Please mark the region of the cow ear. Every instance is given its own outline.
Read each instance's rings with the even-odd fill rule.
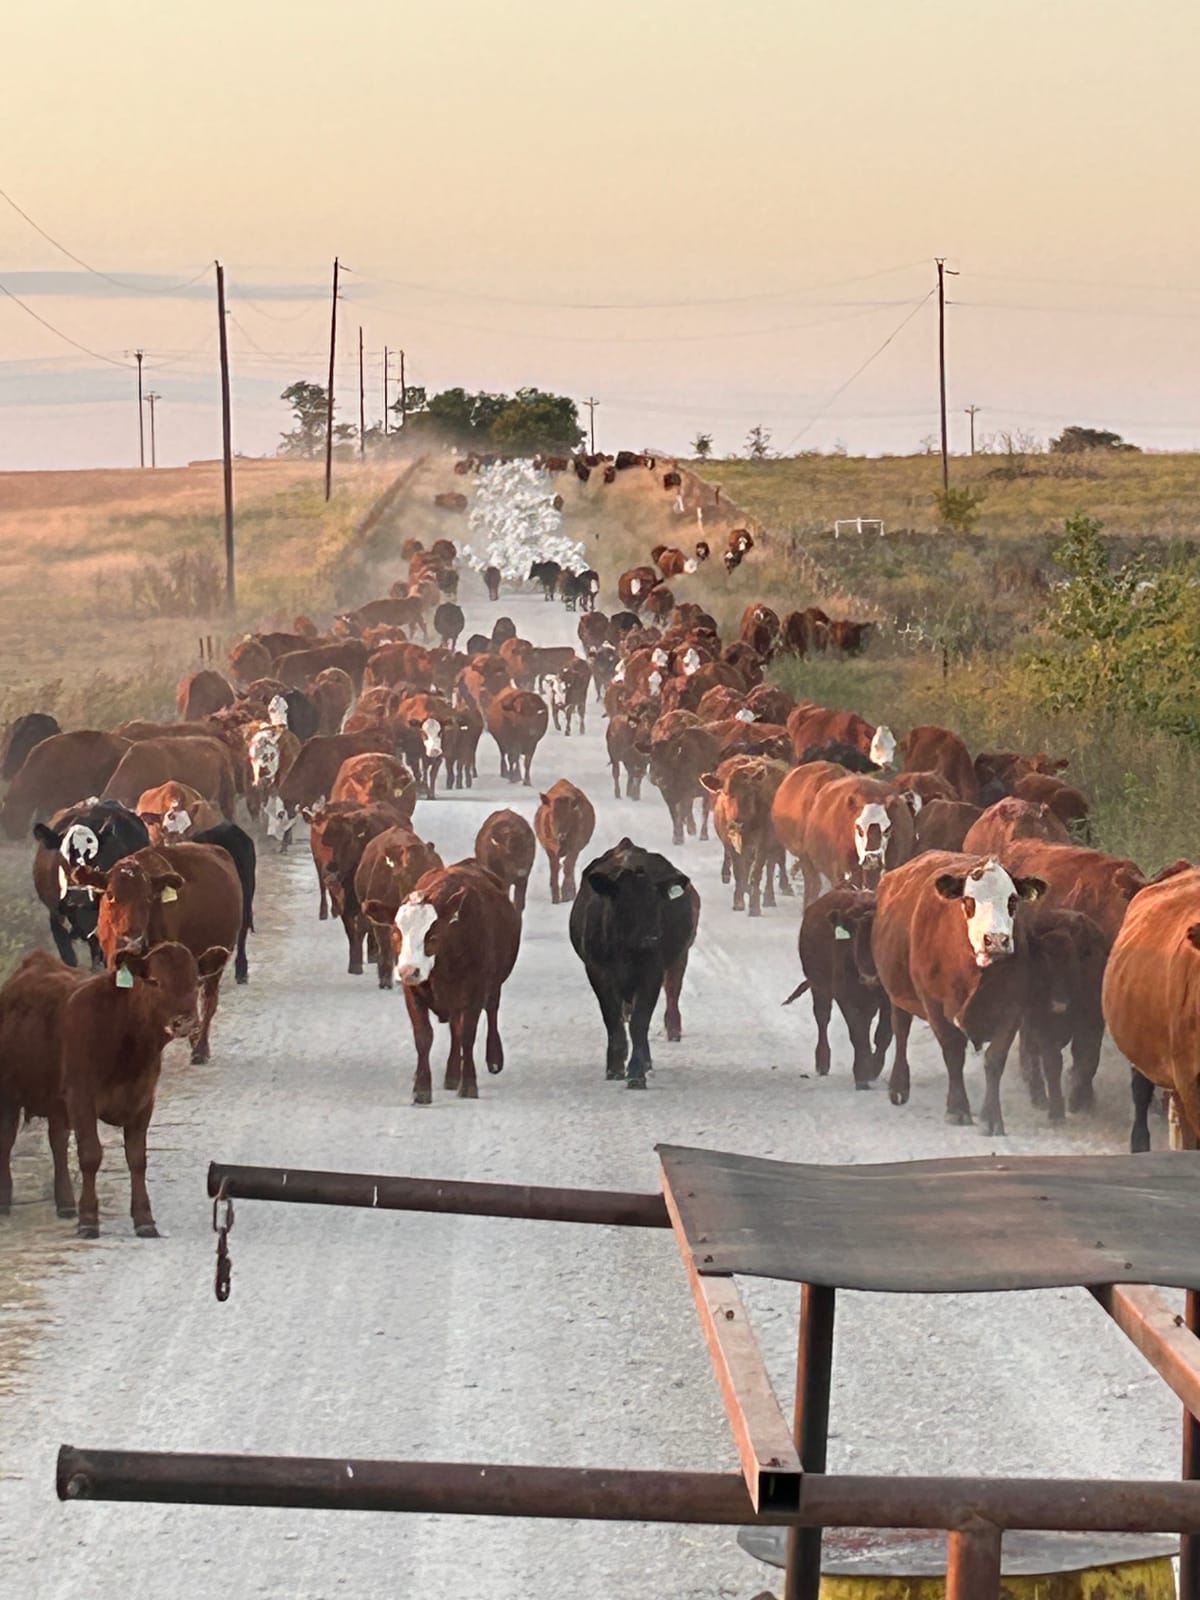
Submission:
[[[382,925],[394,923],[400,907],[371,898],[362,904],[362,910],[367,919],[373,923]]]
[[[949,900],[962,899],[966,879],[963,875],[943,874],[936,879],[934,886],[937,893],[943,898]]]
[[[164,903],[170,903],[178,899],[178,892],[184,883],[183,877],[175,872],[168,872],[154,875],[151,879],[151,887],[155,896]]]
[[[149,951],[131,952],[127,951],[122,953],[113,970],[117,988],[130,988],[134,978],[143,978],[146,974]],[[128,973],[128,980],[122,983],[122,975]]]
[[[914,790],[909,789],[901,792],[900,797],[904,802],[914,818],[919,814],[923,807],[922,797]]]
[[[160,825],[163,821],[163,817],[162,813],[149,811],[140,811],[137,814],[142,822],[149,827],[155,827]]]
[[[222,972],[229,959],[230,953],[228,948],[221,946],[211,946],[204,951],[197,962],[198,973],[203,978],[215,976]]]
[[[1035,877],[1022,877],[1014,880],[1014,886],[1018,895],[1022,900],[1035,901],[1044,897],[1048,891],[1048,886],[1045,881]]]
[[[56,851],[60,848],[63,841],[63,836],[55,832],[44,823],[36,823],[32,831],[34,838],[47,849]]]
[[[723,787],[721,779],[714,773],[705,773],[700,776],[699,782],[706,791],[714,795],[719,794]]]
[[[685,896],[690,885],[690,880],[682,873],[675,872],[659,880],[656,885],[660,894],[667,900],[672,901],[680,900]]]
[[[583,880],[598,894],[608,897],[615,897],[617,890],[617,882],[615,877],[604,868],[589,868],[583,874]]]

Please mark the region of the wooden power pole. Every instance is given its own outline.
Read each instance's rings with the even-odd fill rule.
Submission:
[[[407,394],[406,379],[405,352],[402,348],[399,352],[400,366],[400,402],[401,426],[405,427],[407,419]]]
[[[389,370],[389,351],[385,345],[383,353],[383,428],[384,436],[387,437],[389,430],[388,407]]]
[[[365,404],[364,371],[363,330],[360,324],[358,332],[359,395],[360,427],[360,460],[365,460]]]
[[[595,454],[594,413],[596,406],[600,403],[595,397],[589,397],[582,402],[589,409],[589,449],[591,454]]]
[[[155,469],[157,464],[156,459],[156,430],[155,407],[157,401],[162,397],[153,391],[146,393],[146,402],[149,408],[151,468]]]
[[[968,414],[970,425],[970,453],[973,458],[975,452],[975,416],[981,408],[977,404],[972,404],[964,408],[965,414]]]
[[[325,481],[325,499],[327,503],[331,497],[334,426],[334,390],[336,347],[337,301],[338,297],[339,261],[335,258],[333,269],[329,371],[328,376]]]
[[[957,275],[954,270],[945,268],[944,258],[936,258],[938,278],[939,326],[939,375],[942,473],[944,490],[949,487],[946,381],[944,274],[949,271],[951,275]]]
[[[139,349],[134,352],[137,365],[137,385],[139,420],[139,464],[141,468],[145,467],[144,415],[143,392],[143,360],[144,352]]]
[[[231,435],[231,411],[227,333],[223,267],[218,260],[216,264],[216,278],[219,330],[220,385],[221,389],[225,550],[226,562],[226,605],[230,614],[236,609],[233,481],[233,465]]]

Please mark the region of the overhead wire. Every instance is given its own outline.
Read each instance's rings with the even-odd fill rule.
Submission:
[[[133,366],[130,362],[113,358],[91,349],[64,332],[37,312],[18,296],[8,289],[4,283],[0,281],[0,291],[22,309],[30,317],[66,343],[92,358],[116,367],[127,368]]]

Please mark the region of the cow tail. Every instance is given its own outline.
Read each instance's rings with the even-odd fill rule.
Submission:
[[[810,980],[805,979],[782,1003],[783,1006],[789,1005],[808,991],[811,986]]]

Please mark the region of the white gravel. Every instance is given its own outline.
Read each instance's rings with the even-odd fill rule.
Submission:
[[[731,912],[717,845],[671,847],[667,810],[648,783],[641,804],[613,801],[598,708],[585,738],[549,733],[533,764],[538,785],[569,776],[596,805],[595,854],[625,834],[675,857],[697,879],[705,908],[683,995],[684,1043],[670,1047],[656,1027],[656,1070],[642,1096],[604,1080],[604,1030],[566,933],[567,907],[550,907],[544,859],[535,867],[521,953],[500,1013],[509,1066],[470,1104],[436,1091],[431,1110],[410,1106],[413,1047],[402,1000],[348,974],[341,925],[317,923],[314,875],[304,844],[282,859],[264,846],[249,989],[225,988],[209,1067],[170,1058],[151,1135],[149,1181],[162,1241],[134,1239],[119,1136],[109,1132],[102,1182],[103,1240],[85,1245],[52,1213],[43,1127],[21,1134],[14,1218],[0,1224],[0,1595],[13,1600],[249,1600],[255,1596],[520,1600],[570,1587],[575,1600],[756,1595],[771,1575],[738,1550],[731,1531],[119,1505],[59,1505],[53,1469],[58,1445],[727,1469],[737,1464],[675,1245],[666,1233],[242,1203],[233,1237],[233,1299],[216,1304],[205,1170],[210,1159],[570,1185],[657,1189],[656,1141],[691,1143],[789,1159],[852,1163],[966,1153],[1123,1150],[1130,1106],[1123,1064],[1106,1052],[1096,1117],[1053,1132],[1028,1106],[1014,1069],[1005,1083],[1006,1142],[943,1125],[944,1074],[927,1030],[914,1032],[912,1103],[897,1111],[882,1093],[854,1094],[840,1024],[831,1078],[811,1077],[813,1033],[807,1000],[779,1009],[797,979],[795,901],[753,923]],[[841,1297],[830,1470],[1171,1476],[1177,1469],[1178,1412],[1142,1361],[1081,1291],[1004,1297]],[[538,794],[500,781],[495,749],[485,736],[475,790],[420,806],[417,823],[449,862],[469,852],[480,821],[501,804],[532,816]],[[784,1285],[748,1283],[748,1296],[780,1392],[790,1397],[797,1293]],[[466,629],[487,628],[498,608],[540,643],[574,638],[575,618],[535,597],[475,598],[473,584]]]

